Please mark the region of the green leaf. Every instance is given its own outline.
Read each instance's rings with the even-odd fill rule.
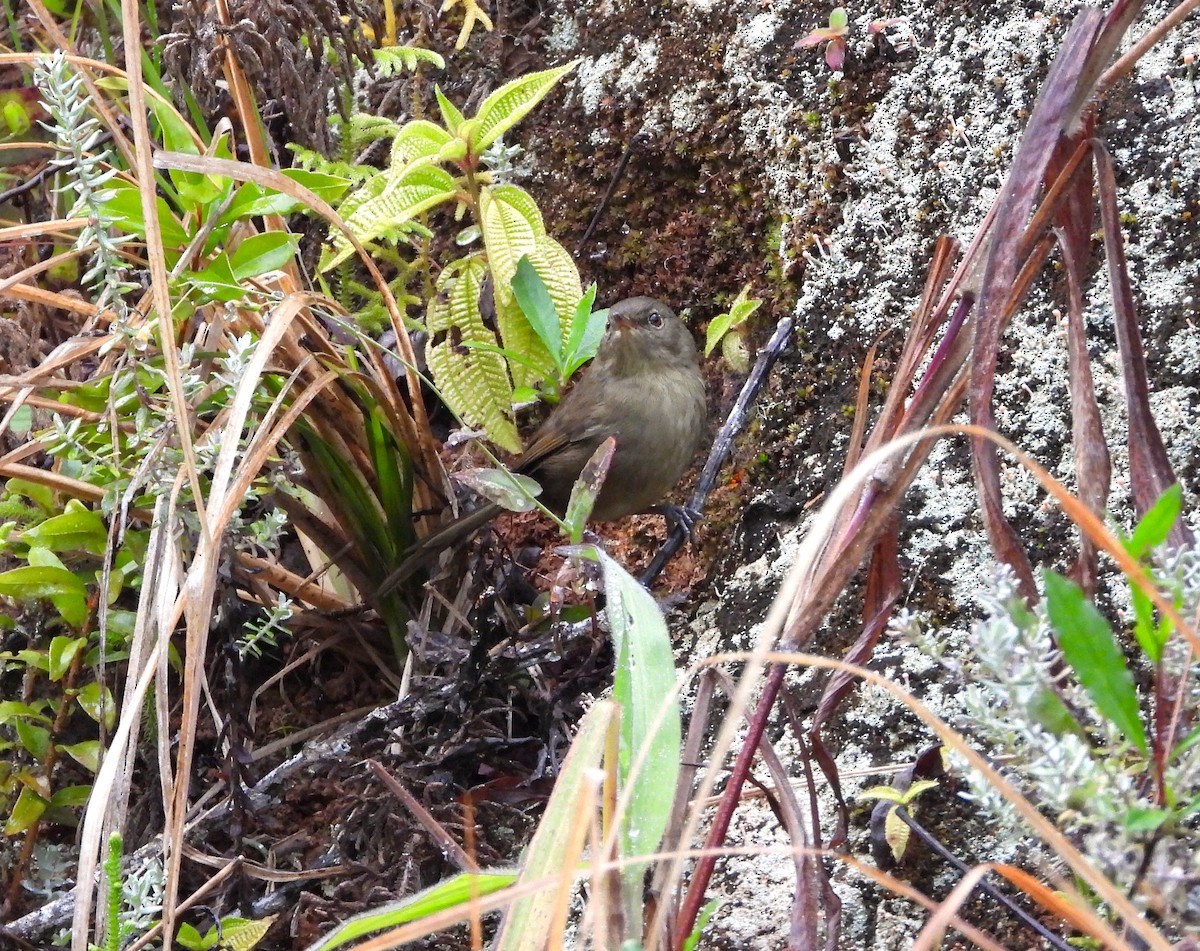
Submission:
[[[51,593],[47,595],[64,621],[75,628],[81,627],[87,620],[89,613],[87,603],[86,588],[81,580],[75,576],[82,590],[76,591],[69,590],[59,593]],[[44,547],[31,547],[26,556],[29,567],[59,571],[67,570],[55,553]]]
[[[858,798],[863,799],[871,799],[882,800],[892,802],[899,804],[904,802],[904,793],[894,787],[885,785],[880,785],[861,790],[858,794]]]
[[[1065,658],[1100,713],[1143,752],[1147,750],[1145,731],[1139,715],[1139,705],[1134,683],[1111,627],[1092,603],[1085,598],[1079,586],[1059,574],[1048,571],[1044,575],[1048,616]]]
[[[911,828],[900,818],[897,806],[887,810],[884,820],[884,838],[889,846],[894,861],[898,863],[902,861],[911,837]]]
[[[229,207],[219,221],[218,228],[236,221],[252,217],[288,213],[300,204],[292,197],[257,184],[248,182],[241,185]]]
[[[69,745],[63,745],[59,747],[89,771],[94,773],[99,769],[101,747],[99,741],[93,740],[88,740]]]
[[[350,231],[363,243],[376,240],[417,216],[455,197],[458,191],[452,177],[443,169],[426,164],[417,164],[396,175],[390,173],[372,180],[348,198],[339,211]],[[319,268],[324,273],[353,254],[353,247],[340,231],[331,236],[331,247],[323,254]],[[364,192],[365,198],[358,193]]]
[[[1169,810],[1154,808],[1131,807],[1122,818],[1126,831],[1135,835],[1146,834],[1154,832],[1170,819],[1172,814]]]
[[[4,827],[5,835],[15,836],[24,832],[37,822],[49,804],[47,800],[40,796],[26,785],[21,791]]]
[[[548,290],[530,261],[528,255],[523,255],[518,262],[511,285],[518,304],[534,331],[556,362],[561,365],[562,333],[558,316]]]
[[[439,86],[435,84],[435,94],[445,127],[452,134],[456,134],[464,119],[462,114],[445,95]]]
[[[527,115],[558,81],[578,64],[579,60],[575,60],[561,67],[529,74],[507,83],[486,98],[475,115],[476,123],[470,134],[471,151],[475,155],[480,155],[494,142]]]
[[[515,873],[504,871],[489,871],[474,873],[461,873],[424,891],[351,918],[310,946],[306,951],[331,951],[371,932],[396,926],[467,904],[474,898],[485,896],[513,884],[517,877]]]
[[[62,514],[50,518],[22,532],[21,537],[23,541],[57,552],[85,551],[95,555],[102,555],[107,548],[107,529],[100,514],[88,508],[77,499],[71,499],[67,503]]]
[[[445,59],[433,50],[412,46],[388,46],[372,50],[379,76],[386,78],[395,74],[401,67],[411,72],[415,72],[421,62],[429,63],[440,70],[445,68]]]
[[[31,705],[17,701],[0,701],[0,724],[8,723],[20,718],[27,718],[36,719],[46,723],[52,723],[53,719]]]
[[[79,637],[73,638],[59,635],[52,638],[48,652],[49,666],[49,677],[51,681],[58,681],[68,672],[74,659],[87,645],[86,638]]]
[[[720,906],[720,899],[713,899],[705,905],[697,919],[696,925],[683,944],[683,951],[695,951],[704,928]]]
[[[1051,687],[1043,685],[1037,689],[1029,703],[1028,711],[1033,720],[1055,735],[1060,736],[1071,733],[1082,737],[1086,734],[1062,699]]]
[[[571,320],[564,361],[566,372],[568,377],[580,366],[594,356],[605,331],[607,320],[607,309],[592,312],[597,293],[597,286],[594,281],[586,290],[576,306],[575,312]]]
[[[618,563],[597,548],[595,555],[602,564],[606,599],[605,611],[614,645],[615,656],[614,697],[621,706],[619,765],[618,772],[621,794],[628,797],[630,804],[621,826],[622,858],[649,856],[657,850],[669,821],[681,759],[681,726],[672,643],[663,615],[651,594]],[[621,871],[627,897],[635,891],[640,902],[645,864],[634,863]],[[647,751],[637,776],[631,776],[632,767],[643,751]]]
[[[36,761],[42,761],[46,756],[50,747],[50,733],[48,729],[34,724],[27,720],[17,720],[14,724],[21,745]]]
[[[614,456],[616,447],[616,438],[610,436],[603,441],[586,463],[573,487],[564,518],[571,543],[576,545],[581,542],[584,529],[593,509]]]
[[[1140,520],[1125,546],[1127,551],[1132,557],[1139,559],[1165,541],[1178,518],[1182,507],[1182,489],[1179,483],[1175,483],[1166,490]]]
[[[270,231],[248,237],[240,243],[229,259],[233,275],[238,281],[283,268],[294,257],[297,245],[297,239],[289,233],[277,231]]]
[[[453,141],[453,137],[443,128],[427,120],[413,120],[400,127],[393,140],[391,159],[391,167],[394,172],[401,174],[414,162],[420,159],[437,156],[445,146]]]
[[[276,919],[276,914],[260,919],[248,919],[237,917],[222,918],[218,926],[213,926],[205,936],[203,940],[205,947],[215,947],[219,945],[222,951],[250,951],[260,942]]]
[[[188,123],[169,101],[148,90],[144,100],[159,127],[164,149],[191,155],[201,154],[197,139]],[[172,183],[187,202],[189,211],[195,211],[222,195],[231,183],[227,178],[171,169],[168,173]],[[128,81],[125,77],[111,76],[96,80],[99,88],[124,92],[128,90]],[[217,153],[217,157],[231,157],[227,147],[222,150],[224,154]]]
[[[74,785],[64,787],[55,791],[50,800],[50,806],[64,808],[76,808],[86,805],[92,791],[92,785]]]
[[[185,280],[198,290],[203,297],[209,300],[226,302],[239,300],[246,296],[247,290],[242,287],[233,271],[229,256],[222,251],[203,271],[185,271]]]
[[[95,682],[90,682],[81,689],[77,696],[77,701],[82,709],[96,722],[103,723],[106,729],[111,730],[115,722],[116,705],[110,690]]]
[[[515,185],[484,186],[480,198],[480,222],[489,266],[493,275],[497,322],[505,349],[523,355],[537,370],[521,365],[509,367],[515,386],[532,385],[543,379],[556,380],[557,364],[522,312],[511,287],[520,259],[526,255],[550,294],[564,340],[570,338],[571,327],[582,292],[578,270],[567,250],[546,234],[541,213],[532,197]]]
[[[119,179],[115,179],[106,185],[100,201],[101,214],[107,223],[136,236],[144,238],[147,234],[140,193],[136,186]],[[156,213],[164,246],[170,249],[181,250],[189,243],[189,235],[175,217],[164,199],[157,196],[155,200]]]
[[[1160,623],[1155,623],[1155,609],[1152,601],[1142,590],[1130,583],[1131,600],[1134,610],[1135,620],[1133,629],[1135,638],[1149,659],[1156,664],[1162,659],[1164,649],[1173,627],[1168,618],[1163,618]]]
[[[44,512],[48,513],[56,510],[54,491],[45,485],[18,478],[11,478],[5,484],[5,489],[8,493],[26,498],[35,504]]]
[[[705,356],[708,357],[728,332],[743,324],[762,304],[761,300],[748,298],[751,285],[747,283],[742,288],[730,307],[729,311],[718,315],[709,325],[706,333]]]
[[[351,183],[347,178],[331,174],[299,168],[293,168],[282,171],[286,177],[307,188],[319,197],[328,203],[333,204],[344,194]]]
[[[44,567],[28,565],[0,573],[0,596],[10,597],[18,601],[27,601],[55,596],[72,594],[81,597],[86,596],[86,588],[81,580],[73,573],[61,567]]]
[[[1168,762],[1172,762],[1177,761],[1179,757],[1198,744],[1200,744],[1200,725],[1189,733],[1184,739],[1179,742],[1171,752],[1169,757]]]
[[[452,262],[439,275],[436,294],[429,303],[426,320],[429,336],[426,348],[426,357],[433,378],[445,402],[467,425],[482,428],[495,444],[510,451],[520,451],[520,441],[512,416],[512,388],[503,358],[495,352],[466,345],[480,344],[495,348],[497,340],[484,323],[479,310],[479,300],[487,267],[479,257],[472,256]]]
[[[541,486],[532,478],[503,469],[478,468],[465,470],[453,473],[453,478],[493,502],[512,512],[527,512],[535,508],[535,498],[542,492]]]
[[[179,927],[174,942],[190,951],[206,951],[211,945],[216,943],[216,938],[213,934],[211,941],[201,936],[195,927],[184,922]]]

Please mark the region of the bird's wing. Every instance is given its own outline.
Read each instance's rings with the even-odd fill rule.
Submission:
[[[544,427],[536,433],[533,441],[513,464],[512,467],[515,471],[524,472],[537,468],[538,464],[568,445],[573,441],[567,433],[562,431],[548,431],[548,427]]]

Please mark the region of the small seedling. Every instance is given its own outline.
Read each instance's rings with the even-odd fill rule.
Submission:
[[[849,31],[846,7],[835,7],[829,15],[828,27],[815,29],[797,42],[795,48],[803,48],[825,44],[825,60],[831,70],[840,71],[844,65],[847,49],[847,38]]]

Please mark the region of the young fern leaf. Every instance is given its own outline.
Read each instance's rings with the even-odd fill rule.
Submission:
[[[347,199],[342,208],[352,208],[348,214],[343,210],[342,215],[349,229],[364,243],[378,238],[418,215],[451,199],[456,193],[455,182],[445,170],[426,164],[408,167],[398,178],[392,178],[390,171],[381,175],[382,189],[375,178]],[[354,250],[345,236],[339,232],[332,235],[330,248],[323,254],[319,269],[327,271],[349,257]]]
[[[558,68],[532,73],[514,80],[494,92],[484,100],[473,120],[474,124],[470,137],[471,152],[479,156],[495,141],[524,118],[563,76],[576,66],[578,59]]]
[[[416,73],[420,63],[425,62],[440,70],[445,68],[445,59],[435,51],[419,47],[405,46],[381,47],[374,50],[375,65],[379,75],[386,78],[396,74],[402,69]]]
[[[541,378],[554,376],[557,368],[554,358],[533,329],[516,299],[511,287],[520,259],[526,256],[546,287],[558,317],[563,344],[569,339],[577,304],[583,294],[579,273],[568,252],[546,233],[541,214],[531,196],[515,185],[486,186],[481,193],[480,216],[484,242],[494,280],[497,319],[504,347],[528,357],[533,367],[514,363],[510,368],[515,386],[531,386]]]
[[[427,120],[414,120],[401,127],[394,138],[391,156],[391,169],[402,175],[406,168],[418,159],[436,156],[452,137],[446,130]]]
[[[438,280],[438,293],[430,303],[427,314],[427,325],[430,336],[426,351],[427,361],[445,402],[467,425],[481,427],[493,443],[509,451],[520,451],[520,441],[512,416],[512,389],[503,357],[489,350],[462,346],[467,343],[481,343],[494,348],[497,342],[493,333],[484,325],[479,309],[479,300],[487,267],[481,259],[475,256],[457,260],[444,269]]]

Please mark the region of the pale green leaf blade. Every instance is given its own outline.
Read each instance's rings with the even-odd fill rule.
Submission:
[[[601,701],[594,704],[583,717],[558,776],[545,811],[525,855],[520,876],[520,883],[528,883],[575,871],[564,868],[563,850],[588,796],[598,798],[594,785],[588,783],[588,775],[600,768],[610,733],[618,716],[617,706],[611,702]],[[549,926],[558,897],[555,889],[545,889],[513,903],[503,921],[492,947],[498,951],[547,946]]]
[[[393,179],[390,172],[383,176],[384,185],[380,186],[378,177],[365,184],[370,199],[356,199],[354,194],[347,199],[347,205],[352,209],[349,215],[340,211],[347,227],[364,243],[375,240],[417,216],[454,197],[456,190],[454,180],[445,170],[426,164],[417,164]],[[323,255],[319,270],[326,271],[349,257],[354,250],[344,235],[338,232],[331,236],[331,247]]]
[[[478,110],[470,141],[472,152],[478,155],[528,114],[559,80],[576,66],[579,60],[575,60],[563,66],[526,75],[506,84],[487,97]]]
[[[452,477],[470,488],[480,495],[510,511],[521,513],[531,511],[535,506],[535,499],[542,491],[541,487],[533,478],[503,469],[489,469],[479,468],[463,470],[453,473]]]
[[[413,120],[401,127],[393,140],[391,164],[395,173],[401,173],[414,162],[420,159],[436,156],[445,145],[452,140],[452,136],[446,130],[427,120]]]
[[[407,898],[350,918],[324,937],[309,946],[308,951],[331,951],[374,931],[391,928],[452,908],[461,906],[475,898],[490,894],[512,884],[516,879],[516,873],[504,871],[489,871],[476,873],[462,873]]]
[[[294,255],[297,247],[297,239],[291,234],[280,231],[269,231],[247,237],[241,242],[229,258],[233,274],[239,281],[284,268]]]
[[[462,114],[445,95],[439,86],[435,85],[435,94],[445,126],[452,133],[456,133],[465,119]]]
[[[681,756],[681,729],[680,710],[676,692],[676,673],[670,637],[663,615],[651,594],[616,561],[598,551],[604,574],[606,612],[617,660],[614,681],[614,696],[621,706],[621,734],[619,774],[621,793],[630,802],[622,826],[622,857],[649,856],[657,850],[669,821]],[[630,887],[639,887],[644,866],[636,865],[625,868],[621,875]],[[632,768],[645,750],[642,768],[631,777]]]

